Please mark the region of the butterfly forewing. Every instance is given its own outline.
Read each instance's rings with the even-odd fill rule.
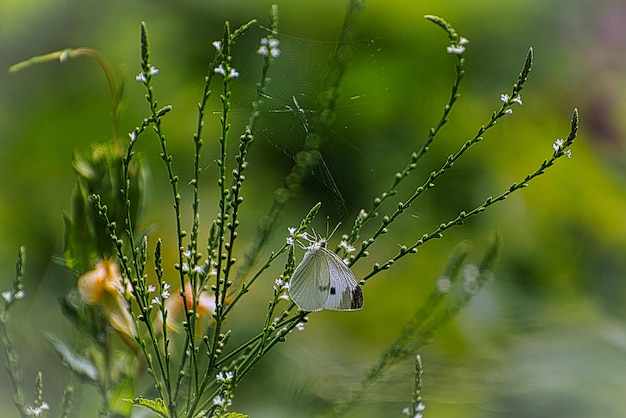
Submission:
[[[325,259],[325,255],[321,251],[321,249],[315,246],[311,246],[307,251],[303,259],[294,272],[291,279],[289,290],[291,298],[301,310],[312,312],[322,310],[327,299],[331,281],[330,276],[329,266]]]

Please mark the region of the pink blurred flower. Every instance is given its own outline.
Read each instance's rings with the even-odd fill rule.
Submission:
[[[133,319],[129,311],[126,298],[132,294],[132,289],[129,282],[125,283],[120,273],[118,265],[114,262],[109,260],[102,260],[96,264],[94,269],[83,274],[78,280],[77,287],[83,301],[88,304],[93,305],[98,305],[108,323],[117,331],[133,338],[137,335]]]

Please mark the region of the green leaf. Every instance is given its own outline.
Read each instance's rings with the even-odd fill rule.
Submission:
[[[165,418],[169,418],[169,414],[166,406],[163,400],[159,398],[153,400],[140,397],[133,399],[125,399],[124,401],[129,403],[135,406],[143,408],[148,409],[156,413],[160,416]]]
[[[110,399],[111,409],[114,412],[122,416],[128,417],[131,415],[133,406],[128,402],[125,401],[134,395],[134,381],[132,377],[127,377],[118,384],[112,392]]]
[[[235,412],[230,412],[220,416],[220,418],[249,418],[249,415],[244,414]]]
[[[62,340],[50,333],[44,333],[44,337],[49,341],[62,359],[64,364],[80,377],[94,383],[98,382],[99,377],[96,366],[89,360],[73,352],[71,348],[66,345]]]

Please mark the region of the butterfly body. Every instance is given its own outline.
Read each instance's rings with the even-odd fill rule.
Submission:
[[[361,309],[363,302],[362,291],[353,273],[340,257],[326,247],[326,239],[313,242],[308,248],[303,259],[296,268],[291,278],[289,290],[291,298],[301,310],[312,312],[324,309],[348,311]]]

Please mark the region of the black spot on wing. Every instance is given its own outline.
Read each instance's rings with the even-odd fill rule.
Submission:
[[[362,291],[360,286],[356,286],[352,291],[351,305],[350,308],[353,309],[360,309],[363,305],[363,296]]]

